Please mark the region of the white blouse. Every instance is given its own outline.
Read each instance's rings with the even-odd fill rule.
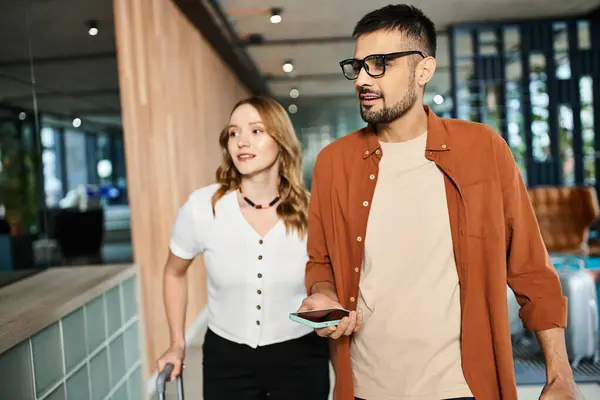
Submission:
[[[308,259],[306,251],[306,237],[301,238],[294,232],[286,233],[285,224],[280,220],[263,238],[254,230],[242,214],[235,191],[226,194],[216,204],[216,217],[212,214],[211,197],[218,187],[216,183],[193,192],[185,204],[180,208],[171,232],[170,249],[173,254],[183,259],[191,259],[204,252],[208,291],[208,326],[215,333],[228,340],[255,348],[300,337],[311,332],[312,328],[294,322],[289,319],[289,313],[297,310],[306,294],[304,283],[305,266]]]

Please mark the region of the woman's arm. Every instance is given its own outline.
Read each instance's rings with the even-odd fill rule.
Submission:
[[[181,374],[185,355],[185,319],[187,303],[187,271],[193,260],[180,258],[170,251],[164,268],[163,281],[163,293],[164,305],[169,328],[170,338],[170,345],[166,352],[160,357],[157,363],[158,371],[162,371],[167,364],[173,364],[174,368],[170,378],[172,381],[176,377]]]
[[[163,289],[164,304],[170,333],[170,347],[176,347],[185,348],[185,318],[187,303],[187,291],[188,287],[187,276],[187,271],[193,260],[183,259],[176,256],[170,251],[164,270]]]

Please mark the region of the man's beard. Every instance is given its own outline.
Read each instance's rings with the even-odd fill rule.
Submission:
[[[377,111],[373,111],[361,105],[360,110],[361,118],[366,122],[374,125],[391,123],[404,115],[415,105],[417,98],[413,85],[414,80],[414,76],[410,79],[407,91],[401,100],[390,107],[386,107],[383,95],[379,94],[383,103],[383,108]],[[364,93],[368,92],[372,93],[374,92],[365,89]]]

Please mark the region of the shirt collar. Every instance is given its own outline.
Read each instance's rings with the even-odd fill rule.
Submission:
[[[446,129],[442,120],[425,104],[424,108],[428,116],[428,133],[426,147],[426,151],[446,151],[451,149],[450,137]],[[377,137],[374,127],[370,124],[366,127],[362,129],[365,137],[365,149],[363,153],[363,159],[365,159],[375,152],[381,149],[380,143]]]

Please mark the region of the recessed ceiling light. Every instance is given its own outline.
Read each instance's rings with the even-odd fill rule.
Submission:
[[[88,33],[91,36],[95,36],[97,35],[99,31],[97,25],[97,21],[93,20],[87,21]]]
[[[288,73],[292,72],[294,68],[292,63],[291,60],[286,60],[283,65],[283,67],[282,67],[284,72]]]
[[[292,88],[289,93],[290,97],[296,99],[294,98],[298,98],[300,94],[299,90],[296,88]]]
[[[82,122],[80,118],[75,118],[74,120],[73,118],[72,125],[76,128],[80,127]]]
[[[290,114],[296,114],[298,110],[298,108],[295,104],[291,104],[290,106],[289,104],[288,110]]]
[[[444,101],[444,100],[443,96],[439,95],[434,96],[433,101],[437,104],[439,105],[443,103]]]
[[[276,24],[280,23],[282,20],[281,11],[283,10],[280,8],[271,8],[271,12],[270,21],[271,23]]]

